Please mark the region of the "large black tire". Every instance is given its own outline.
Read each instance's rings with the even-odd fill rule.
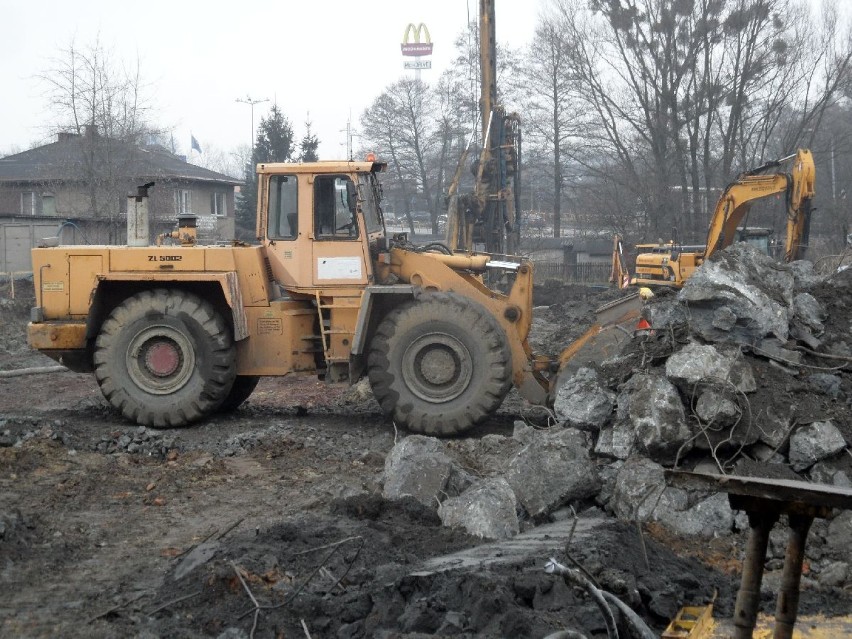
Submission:
[[[260,377],[251,375],[237,375],[229,393],[219,408],[219,412],[230,412],[235,410],[252,394],[259,382]]]
[[[157,289],[139,293],[115,308],[102,326],[96,341],[94,356],[95,374],[104,396],[129,419],[143,425],[158,428],[181,426],[194,422],[217,410],[230,393],[235,377],[236,365],[234,344],[228,326],[211,305],[196,295],[186,292]]]
[[[512,378],[511,354],[504,331],[495,319],[483,307],[468,299],[451,293],[430,293],[392,310],[381,322],[372,340],[368,357],[369,378],[375,396],[383,409],[396,423],[415,433],[443,436],[461,433],[481,422],[499,407],[511,386]]]

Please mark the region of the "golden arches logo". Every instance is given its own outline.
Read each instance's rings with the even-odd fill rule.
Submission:
[[[431,55],[433,47],[429,31],[425,24],[421,22],[420,24],[409,23],[406,28],[403,35],[403,41],[401,46],[403,56],[422,56]]]
[[[404,31],[403,40],[403,44],[409,44],[412,34],[414,39],[414,43],[422,43],[431,44],[431,37],[427,26],[422,22],[417,25],[413,23],[409,23]],[[423,35],[425,35],[425,39],[421,39]]]

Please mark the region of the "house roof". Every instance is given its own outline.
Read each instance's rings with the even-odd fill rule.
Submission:
[[[86,169],[85,158],[92,158],[97,173],[109,171],[114,177],[132,180],[182,180],[233,185],[238,185],[244,182],[218,172],[190,164],[161,146],[140,146],[97,135],[86,135],[60,134],[59,141],[0,159],[0,183],[18,182],[85,181],[92,171]]]

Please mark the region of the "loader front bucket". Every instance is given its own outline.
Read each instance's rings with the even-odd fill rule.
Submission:
[[[642,300],[638,292],[596,308],[596,323],[560,353],[558,360],[559,364],[558,373],[553,379],[549,392],[551,400],[555,397],[556,390],[581,367],[601,362],[621,351],[626,341],[632,339],[636,325],[640,318]]]

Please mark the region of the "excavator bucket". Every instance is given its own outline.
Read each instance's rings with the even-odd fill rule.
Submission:
[[[599,363],[620,352],[626,341],[632,339],[640,316],[642,300],[638,292],[603,305],[596,310],[596,322],[581,336],[560,353],[558,360],[559,364],[558,372],[550,389],[551,397],[555,397],[555,393],[565,379],[573,375],[578,369],[591,363]]]

